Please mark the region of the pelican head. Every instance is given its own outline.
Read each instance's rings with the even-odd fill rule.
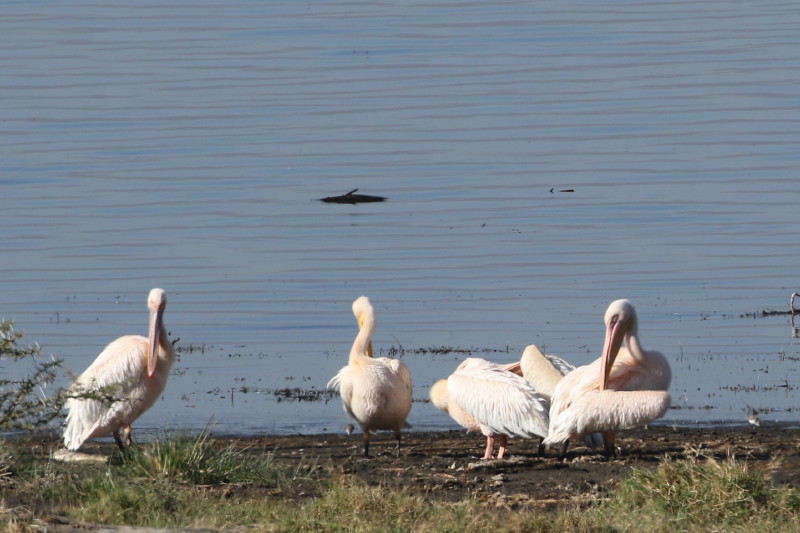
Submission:
[[[353,302],[352,307],[353,314],[357,320],[359,330],[365,328],[369,328],[367,345],[365,350],[367,357],[373,357],[371,338],[373,332],[375,328],[375,316],[374,309],[367,296],[361,296]]]
[[[609,374],[623,342],[626,337],[637,332],[637,318],[635,310],[630,301],[624,299],[620,299],[611,303],[606,311],[604,320],[606,325],[606,332],[602,358],[602,369],[603,373],[601,383],[601,389],[605,389],[607,384]]]
[[[163,314],[167,302],[166,293],[163,289],[155,288],[150,291],[147,302],[150,311],[149,330],[149,350],[147,364],[148,372],[148,376],[152,377],[155,371],[158,357],[158,352],[161,336]]]

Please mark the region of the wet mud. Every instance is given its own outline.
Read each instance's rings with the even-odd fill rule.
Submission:
[[[537,453],[538,440],[510,439],[505,459],[481,460],[485,443],[482,436],[461,431],[411,432],[404,435],[399,456],[396,455],[395,441],[393,433],[373,434],[368,458],[363,456],[362,437],[356,430],[352,435],[338,434],[236,437],[214,436],[217,446],[227,446],[232,444],[246,453],[273,453],[276,463],[299,468],[317,468],[341,475],[354,476],[371,485],[382,485],[402,489],[427,499],[450,501],[472,499],[511,506],[522,503],[553,507],[574,502],[589,502],[615,487],[634,468],[653,468],[667,458],[677,460],[694,457],[722,460],[732,457],[766,471],[776,485],[800,486],[800,429],[786,426],[748,426],[720,428],[689,428],[658,426],[622,431],[618,435],[619,456],[608,460],[600,450],[592,450],[581,444],[573,445],[563,459],[550,451],[541,456]],[[112,454],[114,443],[93,443],[86,444],[82,451],[91,454]]]

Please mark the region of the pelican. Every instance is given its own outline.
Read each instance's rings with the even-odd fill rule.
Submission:
[[[574,366],[563,359],[551,354],[545,354],[534,344],[527,346],[521,355],[520,362],[514,365],[513,368],[519,368],[519,374],[531,384],[537,392],[550,402],[556,386],[566,374],[574,370]]]
[[[327,384],[327,388],[336,390],[341,394],[344,410],[360,425],[363,435],[364,455],[369,457],[370,431],[381,430],[394,430],[397,442],[397,453],[399,457],[401,431],[411,407],[412,382],[409,370],[405,364],[398,360],[384,357],[373,358],[371,339],[375,328],[375,316],[374,309],[367,297],[363,296],[353,302],[352,309],[359,326],[359,332],[352,346],[349,356],[348,365],[342,368]]]
[[[514,365],[501,365],[478,358],[468,358],[446,379],[437,381],[430,389],[430,398],[434,406],[447,413],[458,423],[469,431],[481,432],[488,439],[483,459],[492,459],[495,437],[498,438],[498,459],[503,458],[508,436],[530,438],[534,436],[546,436],[548,426],[548,416],[545,399],[534,390],[529,382],[509,370]]]
[[[519,362],[509,366],[510,370],[520,375],[530,383],[533,387],[546,401],[546,406],[549,410],[553,396],[556,387],[563,377],[575,369],[573,365],[561,358],[551,354],[545,354],[535,345],[531,344],[526,347],[522,354]],[[584,437],[585,444],[592,449],[603,445],[602,436],[598,433],[592,432]],[[539,446],[540,455],[544,453],[544,436]]]
[[[606,334],[601,357],[588,365],[577,368],[562,379],[556,387],[550,412],[549,436],[544,441],[545,445],[563,444],[562,456],[570,439],[584,435],[588,432],[602,432],[607,454],[614,451],[614,432],[619,429],[645,424],[664,415],[669,408],[670,398],[667,392],[671,379],[671,371],[667,360],[661,352],[644,350],[638,337],[638,319],[633,305],[628,300],[616,300],[610,304],[605,314]]]
[[[147,338],[136,335],[123,336],[110,343],[95,360],[77,379],[70,390],[73,396],[66,401],[65,407],[68,411],[63,439],[66,449],[76,451],[86,440],[106,435],[111,431],[120,450],[131,443],[131,423],[152,406],[164,389],[175,355],[162,320],[167,301],[165,290],[155,287],[149,293],[147,304],[150,311],[149,334]],[[114,397],[108,400],[99,398],[109,394]],[[120,436],[120,429],[124,430],[124,443]]]

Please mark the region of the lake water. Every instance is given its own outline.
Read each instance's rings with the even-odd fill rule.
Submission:
[[[377,310],[376,352],[400,351],[413,374],[416,400],[408,420],[416,430],[454,428],[454,422],[425,401],[430,384],[453,371],[464,353],[429,353],[435,347],[469,349],[498,362],[514,361],[529,342],[581,365],[600,355],[605,307],[615,298],[630,298],[638,308],[643,345],[666,353],[673,368],[672,406],[663,424],[744,424],[746,404],[761,410],[764,422],[798,422],[798,333],[787,316],[751,316],[764,309],[788,310],[789,294],[800,289],[800,91],[800,10],[794,2],[526,2],[140,2],[118,5],[101,2],[5,2],[0,20],[0,278],[0,313],[77,375],[119,334],[146,333],[148,289],[163,286],[170,296],[165,322],[182,353],[162,399],[134,425],[138,434],[181,428],[195,431],[211,421],[219,434],[274,434],[340,432],[347,421],[337,398],[307,402],[281,399],[282,389],[320,391],[345,360],[357,329],[349,304],[365,293]],[[331,206],[317,199],[354,190],[388,197],[385,203]]]

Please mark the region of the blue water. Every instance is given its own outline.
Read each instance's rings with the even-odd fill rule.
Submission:
[[[338,401],[278,401],[280,388],[320,389],[345,361],[356,330],[349,303],[366,293],[377,309],[376,351],[401,347],[415,381],[414,398],[424,401],[430,384],[451,372],[465,355],[415,353],[433,347],[474,348],[484,357],[511,362],[531,342],[581,365],[600,355],[605,306],[624,296],[638,306],[642,344],[667,354],[673,369],[673,406],[663,421],[672,424],[743,423],[746,404],[762,410],[764,421],[796,422],[799,344],[789,317],[741,318],[760,309],[788,309],[789,294],[798,290],[800,168],[800,10],[791,2],[564,3],[252,2],[139,2],[129,5],[45,2],[5,3],[0,21],[0,228],[0,275],[3,280],[0,313],[77,375],[116,336],[147,330],[146,294],[155,285],[168,290],[167,326],[183,351],[163,397],[135,426],[141,432],[175,428],[199,429],[212,419],[218,432],[240,434],[340,431],[347,421]],[[455,423],[427,403],[416,402],[408,419],[415,429],[450,429]],[[317,199],[354,190],[389,197],[379,204],[329,205]]]

